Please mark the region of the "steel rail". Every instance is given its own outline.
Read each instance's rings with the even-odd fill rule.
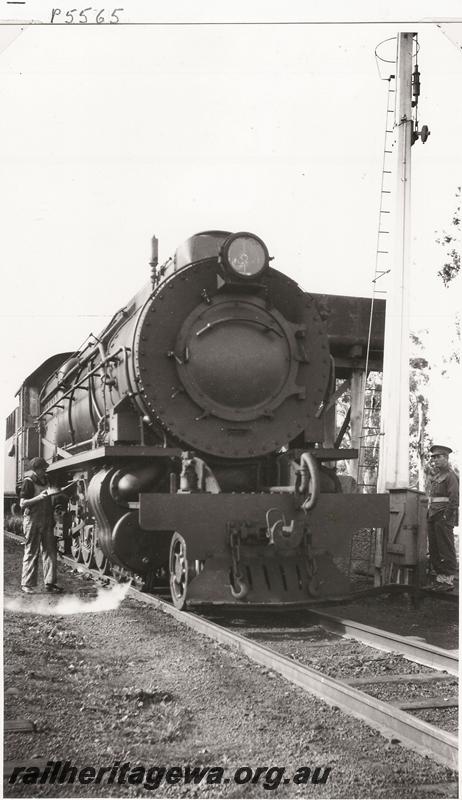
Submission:
[[[458,740],[456,736],[415,717],[396,707],[371,696],[346,683],[332,678],[318,671],[294,661],[266,647],[194,614],[180,610],[159,598],[130,587],[127,595],[145,604],[150,605],[199,633],[239,651],[255,662],[264,666],[327,703],[337,707],[349,715],[359,719],[389,738],[397,738],[406,747],[454,770],[458,770]],[[100,572],[78,565],[82,570],[101,578]],[[76,562],[67,556],[60,556],[63,560],[75,568]],[[18,542],[22,541],[20,536],[9,535]],[[116,583],[115,579],[107,578],[111,582]]]
[[[309,617],[320,624],[323,628],[331,632],[355,639],[378,649],[399,654],[412,661],[457,676],[459,669],[458,651],[451,651],[431,645],[425,642],[385,631],[349,619],[345,619],[316,610],[309,609]]]
[[[178,610],[173,606],[155,597],[147,595],[131,587],[128,593],[131,597],[153,606],[198,632],[222,644],[228,645],[242,653],[257,663],[269,668],[283,677],[329,704],[336,706],[348,714],[361,720],[388,737],[398,738],[403,744],[413,750],[455,770],[458,768],[458,740],[456,736],[415,717],[396,707],[371,696],[343,682],[329,677],[318,671],[294,661],[266,647],[192,613]]]

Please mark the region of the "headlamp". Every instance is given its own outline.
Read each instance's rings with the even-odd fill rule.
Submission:
[[[228,237],[222,246],[220,254],[220,259],[232,276],[245,280],[254,280],[259,278],[268,266],[269,262],[269,255],[265,244],[260,238],[252,234],[245,232],[239,232]]]

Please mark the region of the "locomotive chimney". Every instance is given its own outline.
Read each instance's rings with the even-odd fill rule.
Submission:
[[[152,246],[152,255],[150,263],[151,269],[151,283],[153,288],[155,287],[157,278],[158,253],[158,238],[154,235],[151,240]]]

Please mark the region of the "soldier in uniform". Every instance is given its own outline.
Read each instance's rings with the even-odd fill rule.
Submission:
[[[458,477],[449,465],[448,459],[452,450],[445,446],[434,445],[430,449],[432,466],[434,473],[431,483],[428,513],[428,529],[429,551],[431,564],[436,574],[436,583],[431,587],[441,591],[451,591],[454,586],[454,578],[458,571],[457,561],[454,543],[454,526],[458,524],[459,486]]]
[[[24,479],[20,493],[20,505],[23,510],[23,528],[25,540],[21,585],[22,591],[28,594],[33,594],[33,589],[37,584],[38,562],[40,549],[42,554],[44,583],[46,592],[62,592],[61,588],[56,585],[57,567],[57,549],[53,529],[54,525],[53,512],[48,481],[46,477],[47,462],[41,456],[30,460],[32,470]]]

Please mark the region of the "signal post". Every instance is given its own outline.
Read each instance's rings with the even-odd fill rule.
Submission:
[[[390,525],[378,538],[376,564],[376,584],[395,582],[409,583],[413,578],[418,586],[425,575],[426,538],[426,514],[427,502],[423,493],[409,487],[409,327],[411,240],[411,146],[419,135],[414,129],[413,108],[417,103],[419,87],[419,74],[416,66],[413,79],[412,65],[414,33],[399,33],[398,38],[397,83],[397,169],[393,259],[390,288],[386,306],[380,454],[377,492],[390,491]]]

